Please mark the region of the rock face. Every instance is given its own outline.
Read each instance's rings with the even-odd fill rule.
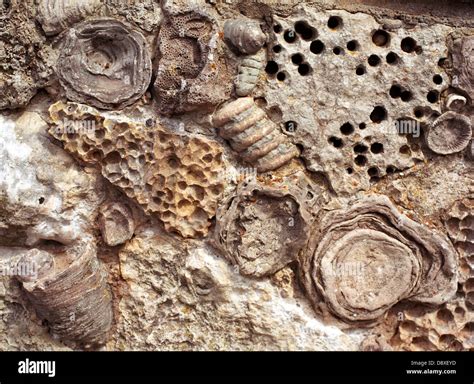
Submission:
[[[244,2],[172,0],[161,1],[29,0],[0,3],[0,350],[474,350],[474,270],[473,73],[474,9],[461,5],[431,4],[429,16],[424,5],[374,1]]]

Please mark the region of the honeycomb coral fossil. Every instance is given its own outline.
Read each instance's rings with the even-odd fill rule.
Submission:
[[[217,215],[215,237],[215,244],[223,251],[223,255],[234,265],[238,266],[240,274],[260,277],[274,273],[295,259],[306,240],[308,235],[310,216],[300,195],[296,192],[296,188],[282,189],[267,187],[252,182],[246,185],[241,183],[236,193],[221,205]]]
[[[210,140],[179,135],[167,130],[163,127],[123,121],[112,117],[106,118],[93,108],[79,104],[58,102],[50,107],[51,118],[55,125],[51,127],[50,132],[53,136],[64,143],[64,148],[80,160],[91,165],[99,166],[104,177],[124,191],[127,196],[137,202],[147,214],[155,214],[163,223],[167,231],[180,233],[183,237],[196,237],[206,235],[217,208],[217,204],[224,187],[222,151],[216,143]],[[89,122],[88,129],[74,129],[74,122]]]
[[[224,26],[224,36],[227,41],[242,54],[254,54],[262,48],[266,40],[266,36],[261,29],[259,23],[255,21],[242,19],[238,19],[234,20],[227,20]]]
[[[456,253],[450,242],[444,237],[433,232],[398,212],[389,199],[383,196],[371,196],[357,201],[349,208],[332,211],[326,214],[312,233],[306,250],[302,253],[301,262],[302,280],[311,300],[316,307],[322,310],[326,308],[336,316],[349,323],[369,324],[379,318],[392,306],[402,300],[407,300],[436,305],[447,301],[455,294],[457,286],[457,275]]]
[[[29,277],[25,279],[21,276],[17,277],[22,283],[27,296],[41,318],[46,319],[52,333],[64,339],[78,342],[87,345],[91,345],[104,343],[112,323],[112,312],[111,295],[106,281],[107,277],[96,256],[95,246],[89,243],[83,243],[69,249],[65,254],[53,255],[45,251],[35,249],[27,251],[22,258],[20,262],[39,266],[36,278]]]
[[[436,153],[444,155],[459,152],[465,149],[471,140],[472,132],[471,122],[470,118],[450,111],[442,115],[433,122],[430,127],[426,137],[426,142],[429,148]]]
[[[54,35],[59,33],[71,25],[78,22],[91,15],[102,6],[101,0],[41,0],[38,7],[38,14],[37,18],[40,23],[45,34],[49,36]]]
[[[242,160],[256,167],[258,172],[265,172],[274,170],[282,166],[299,155],[298,149],[286,140],[286,136],[281,133],[276,125],[267,117],[265,112],[255,104],[253,98],[248,97],[235,100],[224,106],[213,115],[213,122],[215,126],[219,128],[219,135],[223,138],[229,140],[231,146],[240,156]]]
[[[120,109],[132,104],[140,98],[145,92],[150,83],[152,74],[151,61],[143,35],[120,21],[109,18],[87,20],[75,26],[69,30],[64,42],[57,65],[57,74],[69,100],[85,103],[101,109]]]

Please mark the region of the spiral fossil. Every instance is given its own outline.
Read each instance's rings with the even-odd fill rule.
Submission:
[[[255,166],[258,172],[265,172],[277,169],[299,155],[298,149],[286,140],[286,136],[281,133],[276,125],[267,117],[265,112],[255,104],[252,97],[238,99],[229,103],[216,112],[213,117],[213,122],[215,126],[219,127],[219,135],[223,138],[229,140],[232,148],[239,154],[243,161]]]
[[[96,256],[95,246],[89,243],[77,244],[75,249],[71,249],[65,254],[53,255],[45,251],[34,249],[27,251],[22,258],[22,262],[38,266],[38,273],[35,278],[19,276],[27,295],[40,317],[47,320],[50,330],[59,337],[86,345],[100,344],[106,341],[107,334],[112,323],[112,316],[111,294],[107,285],[106,276]]]
[[[81,102],[103,109],[120,109],[132,104],[144,94],[151,81],[151,61],[143,35],[120,21],[108,18],[101,18],[86,21],[70,29],[67,36],[58,61],[57,72],[60,82],[69,100]]]
[[[310,299],[316,308],[324,312],[326,307],[333,314],[348,323],[369,324],[379,318],[392,306],[402,300],[407,300],[436,305],[447,301],[455,294],[457,286],[457,276],[456,253],[450,242],[444,237],[433,232],[398,212],[389,199],[384,196],[371,196],[358,201],[349,208],[330,212],[323,217],[318,226],[312,233],[306,250],[302,253],[301,262],[302,280]]]

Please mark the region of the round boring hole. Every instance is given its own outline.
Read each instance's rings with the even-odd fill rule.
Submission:
[[[301,36],[303,40],[309,40],[313,39],[316,35],[316,30],[312,27],[305,21],[299,21],[295,23],[295,31]]]
[[[395,84],[396,85],[392,85],[392,86],[390,89],[389,93],[392,98],[399,98],[401,95],[403,91],[401,87],[399,85]]]
[[[439,92],[434,90],[432,90],[428,92],[427,96],[427,100],[431,103],[436,103],[438,101],[439,97]]]
[[[363,153],[367,152],[368,148],[366,145],[360,143],[354,146],[354,152],[357,153]]]
[[[401,48],[404,52],[411,53],[415,51],[417,47],[417,43],[416,42],[413,38],[409,37],[405,37],[401,42]]]
[[[370,148],[372,153],[377,154],[378,154],[382,153],[384,149],[383,144],[376,142],[372,144],[371,143],[371,148]]]
[[[352,40],[348,42],[346,46],[349,51],[355,51],[359,49],[359,42],[358,44],[357,40]]]
[[[277,75],[277,80],[282,81],[284,81],[286,79],[286,75],[285,72],[279,72]]]
[[[304,60],[303,56],[300,54],[298,53],[291,56],[291,60],[293,64],[297,65],[301,64]]]
[[[365,74],[366,73],[366,69],[365,68],[363,65],[359,65],[356,69],[356,74],[359,76],[361,76]]]
[[[273,75],[277,73],[279,69],[279,68],[278,64],[274,61],[269,61],[266,66],[265,69],[265,71],[269,74]]]
[[[335,55],[339,55],[343,53],[343,49],[340,47],[337,46],[333,48],[333,52]]]
[[[323,42],[319,40],[314,40],[310,45],[310,51],[315,54],[319,54],[322,53],[325,47],[325,46]]]
[[[361,129],[362,130],[366,128],[366,123],[360,123],[359,125],[359,129]]]
[[[401,100],[405,102],[407,102],[411,100],[413,96],[411,92],[406,90],[404,90],[401,95]]]
[[[348,174],[352,174],[353,173],[353,169],[350,167],[346,169],[346,171]]]
[[[386,59],[387,63],[393,65],[398,63],[400,58],[399,57],[396,53],[393,52],[389,52],[386,57]]]
[[[424,115],[424,113],[422,109],[420,108],[415,108],[414,110],[414,114],[416,118],[422,118]]]
[[[374,32],[372,36],[372,40],[374,44],[380,47],[386,47],[390,42],[390,37],[389,33],[383,30],[378,30]]]
[[[282,50],[282,46],[280,45],[276,45],[273,47],[273,51],[276,53],[280,53]]]
[[[439,85],[443,83],[443,79],[441,75],[438,74],[433,76],[433,82],[438,85]]]
[[[369,65],[374,67],[379,65],[381,61],[379,56],[378,56],[374,54],[370,56],[369,55],[368,61]]]
[[[370,116],[371,120],[376,123],[380,123],[384,120],[385,120],[387,116],[387,112],[385,108],[382,106],[376,106],[373,110]]]
[[[369,176],[374,177],[378,176],[379,175],[379,171],[377,167],[370,167],[367,171]]]
[[[328,140],[328,142],[332,144],[335,148],[341,148],[343,146],[343,142],[342,139],[339,138],[334,136],[331,136]]]
[[[303,63],[298,66],[298,71],[301,76],[306,76],[311,73],[311,68],[309,64],[305,63]]]
[[[337,29],[341,28],[343,23],[342,18],[341,18],[337,16],[332,16],[328,19],[328,23],[327,24],[330,29]]]
[[[354,127],[349,122],[345,122],[340,128],[340,132],[345,135],[349,135],[353,133],[354,131]]]
[[[281,33],[283,29],[281,25],[277,24],[278,25],[274,25],[273,29],[275,33]]]
[[[290,30],[286,30],[284,34],[284,40],[289,43],[294,43],[296,40],[297,36],[295,32],[296,31]]]
[[[363,155],[359,155],[355,157],[354,162],[359,166],[363,166],[367,164],[367,158]]]

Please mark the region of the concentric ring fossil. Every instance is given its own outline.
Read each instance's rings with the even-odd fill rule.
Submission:
[[[459,152],[465,149],[471,140],[472,132],[471,122],[469,118],[463,115],[450,111],[442,115],[433,122],[430,127],[426,137],[426,142],[429,148],[436,153],[444,155]]]
[[[91,243],[78,245],[75,249],[66,254],[54,255],[42,250],[29,250],[22,258],[20,262],[38,266],[38,274],[35,279],[18,277],[22,283],[27,295],[41,318],[46,319],[52,332],[62,338],[89,345],[99,344],[106,341],[106,337],[112,322],[112,316],[111,294],[107,285],[106,276],[96,256],[96,249]]]
[[[268,118],[265,112],[255,104],[253,98],[248,97],[235,100],[224,106],[215,113],[213,117],[213,124],[219,128],[219,135],[223,138],[229,140],[232,148],[239,154],[243,161],[253,165],[257,168],[258,172],[265,172],[274,170],[282,166],[300,154],[297,147],[287,141],[286,136],[281,133],[275,123]]]
[[[266,36],[261,29],[259,24],[255,21],[242,19],[238,19],[234,20],[227,20],[224,26],[224,36],[227,41],[242,54],[254,54],[262,48],[266,40]]]
[[[358,201],[349,208],[332,211],[323,216],[316,230],[312,233],[306,249],[301,258],[302,279],[307,292],[315,308],[324,312],[326,308],[334,315],[349,323],[369,324],[379,318],[391,307],[401,300],[409,300],[436,305],[447,301],[455,294],[457,286],[457,270],[455,250],[447,238],[441,236],[401,214],[385,196],[371,196]]]
[[[81,102],[103,109],[119,109],[132,104],[144,94],[151,81],[152,67],[145,40],[142,34],[121,22],[110,18],[101,18],[85,21],[69,30],[57,64],[57,71],[60,82],[69,100]]]
[[[224,255],[233,265],[237,265],[242,275],[262,276],[274,273],[295,259],[298,253],[307,239],[308,234],[310,218],[303,201],[289,190],[265,187],[254,182],[247,184],[241,184],[236,193],[221,205],[217,213],[215,237],[215,244],[222,250]]]
[[[59,33],[71,25],[82,20],[88,16],[93,15],[96,10],[102,6],[102,2],[99,0],[41,0],[38,6],[38,14],[37,18],[40,23],[46,35],[54,35]]]

